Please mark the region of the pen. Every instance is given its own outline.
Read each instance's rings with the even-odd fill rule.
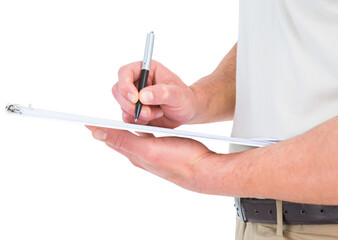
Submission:
[[[143,60],[142,65],[141,75],[139,83],[138,92],[140,92],[146,85],[148,78],[150,67],[153,49],[154,41],[154,34],[155,33],[151,32],[147,34],[146,44],[145,47],[144,56]],[[135,107],[135,121],[136,123],[138,119],[141,111],[142,105],[142,104],[139,99]]]

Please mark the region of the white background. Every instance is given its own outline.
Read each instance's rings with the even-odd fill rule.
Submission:
[[[111,93],[111,88],[116,81],[118,68],[130,62],[142,60],[146,33],[152,30],[156,34],[153,58],[161,62],[178,75],[189,85],[212,71],[237,40],[238,14],[238,2],[233,0],[187,1],[178,0],[164,1],[155,0],[83,1],[65,0],[53,1],[28,1],[4,0],[0,4],[0,108],[9,103],[30,104],[34,107],[121,120],[121,111]],[[188,191],[132,166],[127,159],[92,138],[90,132],[83,126],[37,119],[13,117],[0,110],[0,239],[215,239],[234,239],[235,213],[232,197],[202,195]],[[194,131],[230,135],[232,122],[182,127]],[[208,147],[223,154],[228,151],[228,144],[214,142],[204,142]]]

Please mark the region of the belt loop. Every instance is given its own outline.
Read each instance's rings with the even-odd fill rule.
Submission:
[[[276,204],[277,220],[277,224],[276,235],[278,236],[282,236],[283,238],[283,218],[282,201],[280,200],[276,200]]]

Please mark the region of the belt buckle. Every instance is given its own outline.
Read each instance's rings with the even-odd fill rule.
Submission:
[[[246,214],[241,203],[241,198],[235,198],[235,205],[237,213],[237,215],[243,222],[247,222]]]

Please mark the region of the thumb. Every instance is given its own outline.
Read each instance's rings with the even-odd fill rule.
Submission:
[[[140,95],[140,100],[143,104],[152,105],[166,105],[170,107],[176,107],[181,106],[185,98],[182,88],[175,85],[157,84],[156,85],[148,86],[141,90]]]

